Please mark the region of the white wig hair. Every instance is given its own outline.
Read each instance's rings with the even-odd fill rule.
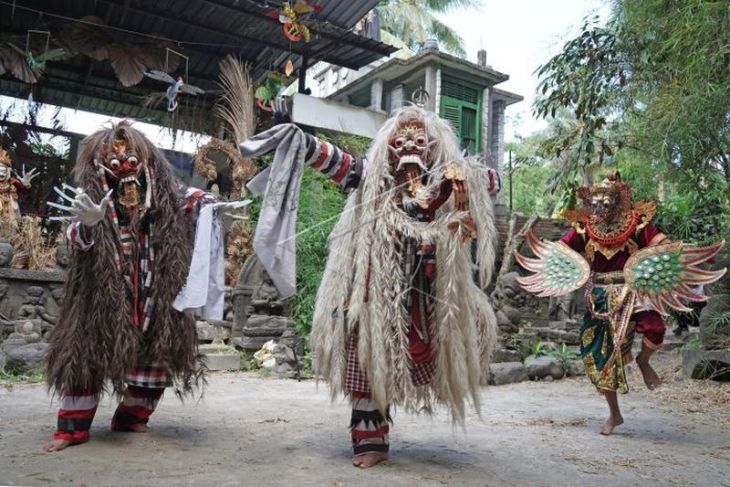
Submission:
[[[487,296],[472,278],[475,268],[479,270],[481,281],[486,284],[491,277],[496,237],[486,168],[461,156],[454,131],[447,122],[419,107],[411,106],[398,110],[382,127],[367,154],[366,174],[361,184],[349,197],[342,215],[329,238],[329,255],[315,306],[311,342],[317,374],[330,382],[333,398],[340,392],[346,392],[347,344],[353,333],[357,333],[358,363],[368,379],[374,400],[383,411],[390,405],[403,405],[409,410],[430,411],[436,403],[448,406],[455,421],[463,422],[467,399],[479,410],[479,387],[486,383],[489,358],[496,336],[496,320]],[[433,222],[418,221],[407,214],[400,205],[400,191],[389,163],[389,141],[396,129],[410,120],[417,120],[424,124],[429,142],[435,142],[429,149],[429,177],[425,186],[431,195],[438,195],[447,165],[455,162],[466,173],[471,215],[477,227],[477,266],[473,264],[471,244],[462,242],[460,234],[449,231],[449,224],[459,223],[467,214],[456,211],[451,197],[437,212]],[[414,386],[410,375],[408,330],[410,326],[410,315],[403,298],[412,289],[403,267],[405,238],[420,244],[436,244],[436,276],[431,321],[432,343],[436,364],[436,374],[430,385]]]

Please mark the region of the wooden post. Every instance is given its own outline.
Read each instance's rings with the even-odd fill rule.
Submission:
[[[298,92],[305,95],[306,87],[306,73],[308,69],[308,56],[302,56],[301,61],[301,65],[299,71],[298,88]]]

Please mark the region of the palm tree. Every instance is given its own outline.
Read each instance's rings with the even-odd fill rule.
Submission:
[[[405,42],[409,47],[414,48],[431,38],[436,39],[447,51],[460,56],[465,56],[462,38],[452,29],[437,19],[434,14],[446,12],[455,8],[473,8],[481,6],[482,0],[381,0],[377,10],[380,16],[382,29]]]

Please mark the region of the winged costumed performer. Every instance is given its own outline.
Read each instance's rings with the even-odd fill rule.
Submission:
[[[701,269],[698,265],[710,260],[722,250],[724,242],[705,247],[693,247],[678,241],[671,243],[652,221],[656,213],[656,204],[652,202],[632,202],[632,187],[621,179],[619,172],[612,172],[599,184],[578,188],[578,194],[583,206],[566,214],[573,228],[557,242],[540,242],[532,232],[527,235],[527,242],[535,257],[516,256],[519,263],[534,274],[519,279],[523,288],[542,297],[561,296],[586,286],[585,294],[588,307],[581,329],[581,354],[588,377],[599,391],[605,395],[611,413],[600,433],[607,435],[623,422],[616,392],[628,393],[625,366],[633,359],[631,348],[636,332],[644,336],[636,361],[647,387],[654,390],[661,382],[650,363],[650,358],[663,343],[667,310],[691,311],[685,303],[707,300],[706,296],[695,293],[693,287],[714,282],[724,274],[725,269],[713,271]]]

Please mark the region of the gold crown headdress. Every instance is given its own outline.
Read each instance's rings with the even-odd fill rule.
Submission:
[[[629,183],[623,181],[618,171],[613,171],[608,173],[602,181],[591,186],[583,186],[577,189],[577,196],[582,200],[584,204],[589,205],[592,196],[600,194],[609,194],[623,207],[631,207],[631,199],[633,192]]]

